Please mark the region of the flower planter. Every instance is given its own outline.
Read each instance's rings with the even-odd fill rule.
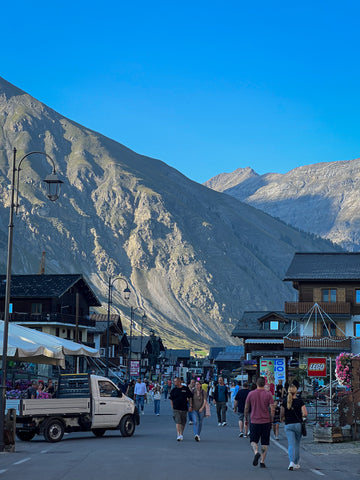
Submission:
[[[314,442],[323,443],[336,443],[343,442],[344,440],[341,427],[315,427],[313,431],[313,436]]]

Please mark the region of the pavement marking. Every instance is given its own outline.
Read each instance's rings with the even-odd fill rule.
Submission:
[[[272,439],[271,442],[272,443],[273,443],[281,449],[286,453],[288,453],[288,449],[277,441]]]
[[[41,450],[40,453],[42,454],[47,453],[52,449],[47,449],[45,450]]]
[[[0,474],[4,473],[8,470],[6,469],[2,469],[1,471],[0,469]]]
[[[27,458],[26,458],[17,462],[14,462],[13,465],[18,465],[30,460],[32,459],[29,457]]]
[[[318,470],[314,469],[313,469],[311,469],[309,470],[316,474],[322,476],[326,475]]]

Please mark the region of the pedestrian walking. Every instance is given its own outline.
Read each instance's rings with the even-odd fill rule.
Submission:
[[[191,393],[193,393],[195,388],[195,379],[191,379],[188,385],[188,387]],[[192,412],[188,412],[188,424],[191,425],[193,424],[193,419]]]
[[[228,391],[227,387],[224,383],[224,378],[219,376],[218,383],[215,387],[214,392],[214,404],[216,405],[216,409],[218,420],[218,426],[225,426],[227,423],[226,419],[226,415],[228,396]]]
[[[244,413],[246,400],[248,395],[250,392],[248,382],[243,382],[243,388],[238,391],[235,397],[234,402],[234,413],[238,413],[239,423],[239,428],[240,430],[239,437],[247,438],[249,430],[249,423]]]
[[[288,442],[288,452],[289,462],[288,470],[300,469],[300,445],[302,433],[302,421],[305,421],[307,417],[307,410],[302,399],[297,397],[297,389],[295,385],[291,385],[288,389],[288,394],[281,407],[281,419],[285,421],[285,432]]]
[[[158,385],[156,385],[153,390],[154,411],[154,414],[158,416],[160,415],[160,409],[161,391],[161,387]]]
[[[202,429],[202,425],[205,414],[205,410],[207,401],[205,392],[202,388],[201,382],[196,380],[194,391],[193,389],[192,410],[193,425],[194,437],[195,441],[200,442],[200,434]]]
[[[129,383],[126,390],[126,396],[127,396],[133,400],[134,400],[135,381],[133,378]]]
[[[280,403],[278,399],[275,399],[274,402],[274,414],[272,428],[273,426],[273,432],[275,439],[275,440],[279,440],[279,436],[280,416]]]
[[[270,440],[271,425],[274,414],[274,403],[273,396],[270,392],[265,390],[265,377],[259,377],[256,382],[257,388],[249,393],[246,399],[244,414],[247,418],[250,410],[250,443],[254,453],[253,463],[254,467],[258,465],[260,458],[260,467],[265,469],[265,460]],[[259,443],[261,443],[261,454],[259,451]]]
[[[139,377],[135,385],[134,391],[134,395],[135,403],[139,413],[140,415],[140,409],[142,414],[144,414],[144,404],[146,396],[147,391],[146,384],[142,381],[140,377]]]
[[[171,391],[169,397],[173,411],[173,417],[176,425],[177,437],[177,441],[183,441],[183,434],[187,419],[187,412],[192,410],[192,394],[187,386],[183,385],[179,377],[174,378],[174,387]]]

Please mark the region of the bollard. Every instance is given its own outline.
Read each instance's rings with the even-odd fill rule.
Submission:
[[[15,453],[15,445],[16,423],[16,409],[8,409],[5,418],[4,434],[5,452]]]

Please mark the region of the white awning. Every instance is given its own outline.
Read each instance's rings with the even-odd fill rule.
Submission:
[[[65,355],[100,357],[100,354],[98,350],[87,346],[32,329],[21,326],[10,322],[8,332],[8,343],[7,354],[8,358],[36,363],[59,365],[65,367]],[[4,321],[0,320],[0,348],[3,344]],[[0,353],[2,355],[2,348]]]

